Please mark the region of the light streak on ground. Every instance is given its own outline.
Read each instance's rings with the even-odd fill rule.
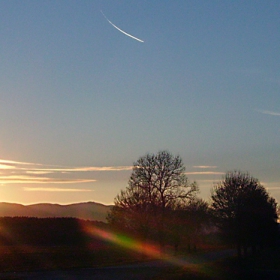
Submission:
[[[93,226],[88,226],[90,227],[85,228],[86,233],[92,236],[100,238],[105,241],[118,245],[122,247],[147,256],[153,259],[159,259],[167,262],[173,265],[182,266],[186,266],[191,264],[190,262],[180,258],[177,258],[170,254],[161,252],[160,248],[154,244],[146,242],[141,242],[133,238],[129,237],[125,235],[103,230]]]
[[[206,267],[203,268],[203,264],[234,256],[236,253],[234,249],[227,249],[225,250],[208,252],[200,254],[192,255],[187,255],[180,257],[174,256],[174,252],[167,251],[162,252],[159,247],[154,244],[146,242],[142,242],[134,238],[121,234],[106,230],[104,230],[94,226],[85,226],[84,231],[91,236],[100,238],[103,240],[120,246],[151,258],[155,260],[159,260],[171,265],[182,267],[190,271],[197,272],[201,273],[205,275],[210,274]]]

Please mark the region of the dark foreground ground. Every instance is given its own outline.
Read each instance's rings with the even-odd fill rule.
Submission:
[[[5,263],[1,262],[2,270],[0,274],[0,279],[52,279],[56,280],[69,279],[75,280],[86,279],[102,280],[111,279],[131,279],[135,280],[150,279],[166,279],[170,280],[189,279],[254,279],[280,279],[280,254],[279,250],[268,250],[259,254],[255,257],[250,257],[240,263],[235,256],[235,251],[231,250],[226,250],[188,255],[177,257],[170,257],[165,260],[151,260],[142,261],[130,255],[130,257],[123,251],[114,252],[110,249],[110,257],[106,255],[109,251],[100,251],[98,255],[83,255],[85,252],[68,248],[60,248],[58,253],[57,248],[49,249],[41,249],[41,253],[36,249],[25,248],[17,257],[17,263],[12,262],[10,267],[4,268]],[[35,266],[41,263],[48,264],[49,268],[37,270]],[[16,264],[22,264],[16,268]],[[115,261],[116,265],[112,265]]]

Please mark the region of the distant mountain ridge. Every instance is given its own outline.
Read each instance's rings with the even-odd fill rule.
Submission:
[[[29,205],[25,205],[13,203],[2,202],[0,205],[0,217],[36,217],[40,218],[63,217],[70,217],[82,219],[87,220],[99,221],[106,222],[106,218],[108,213],[112,206],[104,205],[100,203],[92,202],[77,203],[73,204],[65,205],[46,203],[42,203]]]

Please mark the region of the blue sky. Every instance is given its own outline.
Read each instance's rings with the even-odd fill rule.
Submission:
[[[125,188],[131,172],[131,166],[140,156],[166,149],[175,155],[179,154],[183,159],[189,179],[198,181],[202,198],[209,198],[213,182],[221,179],[224,172],[236,169],[248,172],[261,181],[275,198],[280,202],[280,51],[280,1],[275,1],[127,1],[0,1],[0,128],[0,196],[2,201],[28,203],[45,202],[68,203],[91,200],[110,204],[121,188]],[[109,24],[102,14],[101,10],[111,22],[126,32],[144,41],[140,42],[125,35]]]

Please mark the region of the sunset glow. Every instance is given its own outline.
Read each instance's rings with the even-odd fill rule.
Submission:
[[[185,172],[189,182],[196,181],[200,190],[199,197],[208,200],[214,183],[220,180],[228,170],[247,171],[264,183],[278,202],[280,200],[279,149],[280,94],[279,37],[279,1],[239,1],[233,4],[208,1],[169,1],[163,5],[161,1],[137,1],[129,4],[116,1],[85,1],[81,4],[75,1],[56,1],[0,1],[1,36],[0,115],[0,193],[1,201],[24,203],[44,202],[67,203],[82,201],[96,201],[111,205],[118,193],[127,186],[134,161],[146,154],[166,150],[181,157],[186,168]]]

